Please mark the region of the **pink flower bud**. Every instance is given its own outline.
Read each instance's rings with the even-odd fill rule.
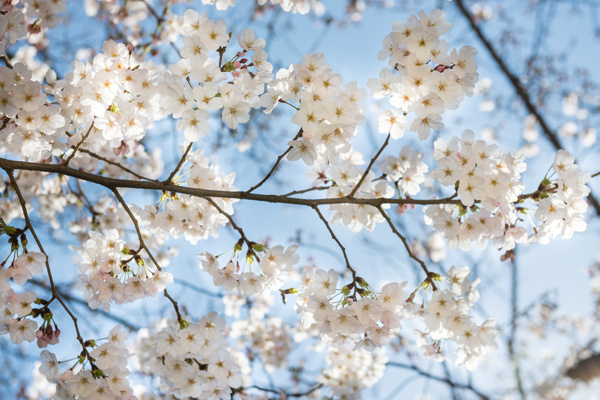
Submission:
[[[247,58],[243,58],[239,61],[242,63],[245,63],[249,60]]]
[[[244,57],[246,54],[243,52],[238,52],[237,55],[239,57]]]
[[[234,77],[238,77],[240,76],[240,72],[238,71],[233,71],[232,74]]]
[[[238,69],[242,66],[241,65],[240,61],[234,61],[232,64],[234,68]]]
[[[73,375],[73,371],[70,369],[66,371],[62,374],[61,379],[62,382],[66,381]]]

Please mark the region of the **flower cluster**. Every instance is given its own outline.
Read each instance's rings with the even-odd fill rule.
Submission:
[[[442,343],[446,340],[450,340],[456,343],[457,347],[456,352],[457,356],[456,365],[464,364],[468,370],[473,371],[476,367],[478,362],[486,353],[496,349],[495,339],[499,332],[494,329],[496,322],[492,319],[488,319],[480,325],[476,324],[468,313],[479,298],[479,293],[475,288],[479,283],[479,279],[471,283],[470,279],[470,271],[468,267],[457,268],[453,266],[446,275],[444,280],[449,288],[434,291],[426,306],[409,301],[403,311],[407,318],[420,320],[425,324],[426,328],[425,332],[417,331],[418,337],[417,343],[422,349],[424,356],[433,356],[438,361],[443,361],[448,357],[441,353]]]
[[[16,43],[17,39],[25,37],[27,34],[27,28],[25,24],[25,16],[21,10],[15,9],[11,2],[3,2],[0,6],[0,55],[6,55],[5,48],[7,43],[12,44]]]
[[[585,185],[591,174],[582,172],[571,154],[563,150],[557,152],[552,168],[559,177],[553,181],[545,177],[537,191],[529,195],[523,195],[524,185],[521,181],[521,173],[525,171],[524,154],[520,152],[512,154],[499,150],[496,145],[488,145],[484,140],[475,140],[473,132],[466,130],[460,140],[455,137],[448,142],[440,138],[434,144],[434,157],[437,161],[437,167],[431,175],[445,186],[454,187],[460,199],[460,205],[446,205],[427,207],[425,221],[436,230],[442,232],[450,248],[459,247],[464,250],[469,250],[473,243],[483,249],[491,239],[497,247],[511,251],[517,243],[530,244],[535,242],[546,243],[560,234],[569,239],[574,231],[585,231],[586,224],[583,218],[588,206],[584,199],[589,193],[589,188]],[[533,200],[536,207],[534,216],[538,223],[530,219],[533,233],[529,235],[526,227],[520,225],[519,214],[529,214],[529,210],[522,204],[525,200]]]
[[[244,30],[238,42],[242,48],[231,60],[221,65],[214,59],[209,57],[210,52],[218,51],[221,58],[230,40],[225,22],[221,20],[215,21],[209,20],[206,14],[200,15],[195,10],[186,10],[183,19],[183,46],[180,51],[182,59],[169,67],[169,72],[163,76],[164,80],[159,89],[163,106],[168,114],[172,114],[174,118],[182,118],[177,127],[184,131],[186,139],[193,142],[206,135],[209,130],[209,111],[222,109],[221,116],[229,128],[236,129],[239,123],[248,122],[250,108],[258,108],[262,105],[259,97],[264,91],[264,83],[272,79],[272,66],[267,60],[267,54],[264,50],[265,43],[264,39],[256,39],[254,32],[248,29]],[[247,64],[246,52],[252,51],[251,63]],[[231,81],[220,83],[230,77],[226,72],[231,72],[233,77]],[[251,72],[248,66],[253,66],[257,72]],[[197,82],[196,86],[191,85],[191,79]]]
[[[330,343],[334,346],[372,351],[386,344],[402,330],[400,323],[404,317],[421,321],[428,327],[424,332],[419,332],[418,345],[422,347],[424,355],[444,360],[441,350],[442,342],[446,339],[451,340],[457,344],[457,364],[465,363],[470,370],[474,369],[482,355],[495,348],[494,342],[497,332],[493,328],[496,322],[490,319],[479,325],[473,322],[468,312],[479,298],[479,294],[475,289],[480,280],[470,283],[470,271],[468,267],[457,268],[452,267],[444,278],[438,277],[434,280],[447,282],[448,289],[436,288],[425,305],[425,293],[422,305],[412,302],[420,289],[430,287],[432,281],[425,280],[409,297],[404,292],[407,282],[386,284],[379,293],[375,293],[362,278],[356,278],[355,282],[337,290],[338,275],[334,270],[326,271],[319,269],[306,268],[303,273],[303,281],[295,307],[305,328],[316,326],[322,340]]]
[[[193,397],[203,399],[222,399],[231,397],[231,390],[240,386],[242,381],[241,371],[227,348],[227,342],[223,334],[225,320],[217,316],[217,312],[211,312],[203,317],[196,323],[180,322],[180,329],[174,328],[176,321],[164,321],[155,328],[142,330],[139,336],[139,341],[134,359],[143,371],[153,376],[160,378],[162,390],[172,394],[178,398]]]
[[[354,351],[342,348],[330,348],[327,352],[326,360],[329,365],[329,368],[323,370],[317,380],[326,387],[331,389],[332,394],[337,398],[344,399],[354,399],[361,398],[361,391],[373,385],[382,378],[388,358],[383,350],[379,350],[374,352],[369,352],[362,350]]]
[[[302,57],[302,64],[292,64],[289,69],[281,69],[277,74],[276,79],[269,83],[267,94],[274,105],[278,101],[300,101],[296,114],[292,117],[292,121],[301,128],[302,136],[289,142],[291,149],[287,157],[291,162],[301,158],[307,165],[312,165],[316,162],[338,163],[340,154],[352,153],[351,139],[357,135],[357,126],[365,121],[364,108],[361,103],[366,97],[366,91],[357,87],[356,82],[351,82],[342,89],[343,79],[339,74],[335,74],[326,62],[323,53],[309,54]]]
[[[54,354],[45,350],[41,352],[42,363],[38,371],[45,375],[49,382],[56,384],[55,398],[67,399],[75,397],[79,399],[120,398],[131,398],[133,391],[127,378],[130,372],[127,366],[128,359],[130,355],[126,347],[127,333],[122,330],[122,326],[118,325],[110,331],[107,342],[97,346],[96,341],[91,341],[85,345],[94,348],[89,354],[90,359],[94,362],[92,369],[69,369],[60,375],[59,362]],[[78,361],[83,363],[84,357]]]
[[[292,266],[298,262],[299,257],[296,253],[297,245],[293,245],[284,250],[283,246],[278,245],[267,249],[263,245],[255,243],[246,256],[247,263],[240,272],[239,261],[233,261],[241,249],[242,243],[237,243],[235,253],[224,268],[220,268],[218,257],[206,252],[199,255],[201,260],[200,265],[201,269],[207,272],[212,276],[215,286],[220,286],[226,291],[240,290],[243,295],[248,296],[258,295],[266,296],[273,290],[279,289],[285,281],[285,273],[292,270]],[[253,272],[252,264],[254,258],[258,258],[258,253],[263,253],[258,264],[261,271]],[[248,271],[244,272],[247,266]]]
[[[405,23],[395,22],[391,33],[383,39],[383,48],[378,55],[379,60],[389,59],[391,69],[385,68],[381,71],[379,79],[371,78],[368,82],[372,98],[379,99],[389,97],[390,104],[396,108],[385,111],[378,116],[380,133],[389,134],[395,139],[401,138],[408,124],[406,113],[416,113],[409,130],[418,132],[420,140],[426,140],[432,129],[443,129],[441,114],[447,109],[456,109],[466,95],[471,97],[478,77],[477,64],[475,60],[476,50],[469,46],[463,46],[458,52],[455,48],[448,55],[449,43],[439,38],[450,29],[451,24],[444,20],[444,11],[435,9],[428,15],[420,10],[419,16],[411,15]]]
[[[32,33],[38,33],[43,29],[54,29],[56,25],[62,22],[62,18],[58,15],[67,11],[66,0],[21,0],[24,5],[24,12],[26,17],[28,17],[31,22],[27,29]]]
[[[564,238],[571,238],[574,232],[580,232],[585,231],[586,227],[584,216],[588,206],[585,199],[591,191],[585,184],[591,179],[591,174],[581,171],[579,166],[575,164],[575,157],[568,152],[560,149],[555,157],[552,167],[557,176],[554,181],[547,178],[543,181],[540,189],[541,195],[535,215],[537,221],[535,239],[541,243],[546,243],[560,234]]]
[[[344,286],[341,290],[337,290],[338,274],[335,270],[326,271],[308,267],[303,270],[303,280],[298,295],[295,307],[297,313],[301,314],[302,325],[306,328],[312,325],[316,325],[324,341],[329,342],[336,346],[353,345],[355,349],[364,348],[371,351],[388,343],[390,339],[400,331],[401,311],[408,297],[403,290],[407,283],[392,283],[386,284],[378,295],[371,291],[366,282],[360,278],[353,284]],[[353,288],[355,294],[349,294]]]
[[[294,348],[293,342],[288,325],[280,318],[271,317],[263,319],[250,318],[247,320],[239,320],[233,323],[231,327],[231,338],[239,338],[240,344],[244,347],[248,347],[249,351],[256,353],[267,370],[271,372],[279,368],[285,368],[288,361],[288,355]]]
[[[44,271],[45,255],[37,252],[23,252],[11,262],[7,270],[0,266],[0,335],[9,334],[11,341],[15,344],[20,344],[24,341],[31,342],[37,338],[39,347],[45,347],[49,344],[57,344],[60,331],[56,327],[56,334],[51,324],[52,314],[46,307],[34,308],[36,304],[40,304],[37,294],[32,291],[18,293],[14,291],[10,282],[11,277],[15,285],[23,285],[35,275],[39,275]],[[38,323],[32,319],[39,316],[44,320],[42,327],[38,331]],[[17,252],[20,245],[12,243],[12,252]]]
[[[425,181],[425,175],[428,171],[428,166],[422,160],[423,154],[413,150],[408,146],[404,146],[400,153],[398,158],[390,155],[386,157],[385,162],[380,166],[381,170],[386,176],[387,180],[394,183],[398,190],[408,196],[414,196],[420,192],[420,184]]]
[[[103,234],[96,232],[89,232],[89,238],[84,244],[79,265],[80,274],[77,287],[82,293],[84,299],[88,301],[89,306],[93,309],[100,307],[109,312],[111,301],[118,304],[132,302],[143,297],[155,295],[159,292],[163,291],[168,283],[172,282],[173,278],[170,273],[154,269],[146,265],[138,252],[126,248],[125,243],[119,236],[117,230],[113,229]],[[134,259],[138,270],[132,270],[129,264]]]
[[[448,142],[440,138],[434,144],[434,157],[437,161],[437,168],[432,171],[432,176],[445,186],[454,186],[462,204],[456,206],[448,205],[428,207],[426,211],[426,223],[433,226],[435,230],[443,232],[451,249],[457,246],[464,250],[469,250],[474,242],[481,247],[485,247],[489,239],[497,240],[499,246],[511,250],[516,243],[524,243],[527,238],[524,228],[513,226],[517,220],[517,211],[514,205],[519,199],[519,195],[523,192],[524,186],[520,179],[526,168],[522,152],[512,155],[498,149],[497,145],[488,145],[484,140],[475,140],[473,132],[468,130],[462,133],[461,139],[454,137]],[[474,211],[469,214],[467,207]]]

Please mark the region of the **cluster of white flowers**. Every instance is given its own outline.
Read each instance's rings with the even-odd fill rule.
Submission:
[[[468,312],[479,298],[479,294],[474,288],[480,281],[470,282],[470,271],[468,267],[457,268],[451,267],[444,279],[437,280],[447,282],[449,288],[434,290],[425,307],[425,293],[422,305],[412,301],[419,289],[429,287],[430,283],[426,281],[408,297],[403,289],[408,283],[389,283],[382,287],[381,293],[374,293],[367,283],[360,278],[338,291],[337,287],[338,275],[333,269],[328,272],[320,269],[305,268],[302,283],[295,307],[296,311],[301,314],[301,320],[304,328],[316,327],[324,342],[328,342],[333,346],[356,350],[361,349],[372,351],[386,344],[401,331],[400,321],[405,317],[422,321],[428,329],[419,333],[418,345],[422,347],[425,356],[436,356],[441,362],[446,356],[441,353],[441,344],[445,338],[457,343],[457,364],[465,363],[470,370],[474,369],[482,355],[495,348],[494,342],[497,332],[493,328],[496,322],[490,319],[479,325],[475,324]]]
[[[584,199],[589,193],[589,189],[585,184],[591,177],[589,173],[583,173],[574,162],[574,157],[563,149],[557,153],[552,167],[559,178],[553,181],[545,177],[536,192],[530,195],[522,195],[525,186],[521,181],[521,174],[526,168],[524,152],[512,154],[499,150],[496,145],[488,145],[484,140],[475,140],[473,132],[466,130],[460,140],[455,136],[448,142],[440,138],[434,144],[434,157],[437,161],[437,167],[431,175],[445,186],[455,186],[461,205],[428,206],[424,220],[436,230],[442,232],[450,248],[459,247],[464,250],[469,250],[473,243],[483,249],[491,239],[497,247],[512,250],[517,243],[530,244],[534,242],[546,243],[560,234],[569,239],[574,232],[585,230],[586,224],[583,218],[588,205]],[[529,235],[526,227],[518,225],[521,221],[518,214],[528,214],[528,209],[521,203],[528,199],[534,201],[537,208],[534,215],[537,223],[530,219],[534,233]]]
[[[248,253],[246,259],[248,263],[240,270],[239,261],[235,261],[233,256],[228,262],[225,267],[221,268],[219,262],[218,257],[206,252],[199,255],[201,269],[207,272],[212,276],[215,286],[220,286],[226,291],[240,290],[243,295],[248,296],[258,295],[266,296],[273,290],[280,289],[285,280],[285,273],[292,271],[292,266],[298,262],[299,257],[296,253],[297,245],[293,245],[284,250],[283,246],[278,245],[268,249],[260,244],[254,244],[252,249]],[[258,264],[261,270],[253,271],[253,258],[264,252]],[[241,250],[241,244],[236,244],[236,253]]]
[[[251,30],[245,29],[239,37],[240,51],[229,61],[221,65],[214,59],[209,57],[210,53],[218,50],[221,57],[230,40],[225,21],[211,21],[205,14],[199,15],[195,10],[187,10],[184,15],[181,31],[184,36],[180,52],[182,59],[169,67],[169,72],[163,76],[165,81],[159,88],[161,103],[168,114],[172,114],[174,118],[181,118],[178,128],[184,131],[186,139],[193,142],[206,135],[209,130],[209,111],[222,109],[221,118],[232,129],[237,128],[238,124],[248,122],[250,108],[258,108],[262,105],[259,97],[264,91],[264,83],[272,79],[272,66],[267,60],[267,54],[264,50],[265,43],[264,39],[257,39]],[[232,73],[233,80],[218,84],[229,77],[228,72]],[[254,52],[250,60],[245,56],[248,50]],[[195,87],[191,83],[191,79],[199,83]],[[254,67],[257,71],[251,72],[249,67]]]
[[[425,175],[428,171],[428,166],[422,160],[423,154],[413,150],[408,146],[404,146],[400,153],[398,158],[390,155],[386,157],[385,161],[381,166],[381,171],[385,174],[387,180],[394,183],[398,189],[398,191],[403,193],[408,196],[414,196],[420,192],[420,184],[425,181]]]
[[[86,241],[83,247],[79,269],[81,273],[76,287],[81,291],[84,299],[88,301],[89,306],[93,309],[100,307],[109,312],[111,300],[118,304],[132,302],[143,297],[152,296],[164,290],[167,284],[174,280],[171,274],[146,265],[141,257],[133,250],[126,248],[125,241],[119,238],[118,230],[112,229],[103,234],[98,232],[89,232],[90,239]],[[135,261],[138,270],[131,270],[130,261]]]
[[[535,218],[539,223],[536,227],[535,239],[541,243],[546,243],[560,234],[564,238],[571,238],[574,232],[584,232],[587,225],[584,218],[588,205],[585,199],[590,194],[590,189],[586,184],[591,178],[591,174],[581,171],[579,166],[575,164],[575,157],[566,151],[560,150],[556,155],[552,166],[554,171],[559,176],[554,180],[546,179],[542,182],[544,194],[537,204],[538,208],[535,213]]]
[[[20,255],[13,260],[7,269],[0,267],[0,335],[9,334],[11,341],[15,344],[20,344],[24,341],[31,342],[37,339],[39,347],[45,347],[49,344],[54,344],[58,343],[59,330],[55,333],[50,323],[53,314],[42,315],[43,307],[34,310],[34,306],[38,300],[37,294],[32,291],[18,293],[13,290],[10,280],[12,278],[14,284],[21,286],[35,275],[39,275],[44,271],[45,255],[38,252],[28,252]],[[44,317],[44,322],[42,328],[38,330],[38,323],[32,319],[38,316]]]
[[[16,9],[12,2],[3,2],[0,5],[0,56],[6,55],[5,54],[6,43],[15,44],[17,39],[25,37],[27,34],[27,29],[25,20],[25,16],[21,10]]]
[[[160,378],[162,391],[173,394],[177,398],[195,397],[193,398],[217,400],[231,397],[231,390],[240,386],[242,382],[242,375],[239,367],[227,348],[227,341],[223,333],[225,325],[225,320],[217,315],[216,311],[203,316],[197,323],[185,323],[179,329],[175,328],[177,321],[164,320],[154,328],[141,330],[138,336],[139,340],[135,353],[134,360],[145,373]]]
[[[401,138],[408,124],[406,113],[416,113],[409,131],[417,131],[421,140],[427,139],[433,129],[443,129],[441,114],[447,109],[456,109],[465,96],[471,96],[478,78],[477,65],[475,60],[476,50],[469,46],[463,46],[458,52],[455,48],[448,55],[449,43],[439,38],[450,29],[451,24],[444,20],[444,11],[434,10],[428,15],[421,10],[418,17],[412,14],[405,23],[395,22],[391,33],[383,39],[383,48],[378,55],[379,60],[390,59],[389,64],[391,69],[385,68],[381,71],[379,79],[369,79],[368,84],[373,98],[378,99],[389,97],[390,104],[396,108],[385,111],[379,115],[379,133],[390,134],[395,139]]]
[[[257,4],[261,6],[269,4],[275,5],[279,5],[283,11],[302,14],[306,14],[311,10],[311,5],[320,4],[319,0],[258,0]],[[219,10],[225,10],[230,7],[232,7],[236,4],[236,0],[201,0],[203,5],[214,5]]]
[[[45,375],[49,382],[56,384],[56,392],[53,398],[62,399],[70,399],[75,397],[79,399],[101,399],[132,398],[133,392],[127,379],[130,373],[127,365],[130,355],[126,346],[128,335],[119,324],[111,330],[106,342],[96,347],[96,342],[88,344],[95,349],[88,353],[95,363],[92,369],[68,369],[61,375],[59,368],[60,364],[55,355],[45,350],[41,352],[42,363],[38,371]]]
[[[454,137],[448,142],[440,138],[434,144],[433,158],[437,160],[437,168],[432,171],[432,176],[445,186],[455,187],[462,205],[452,205],[432,206],[427,208],[425,222],[438,231],[443,232],[450,248],[458,246],[464,250],[469,250],[474,243],[481,248],[485,247],[489,239],[495,239],[498,246],[511,250],[516,243],[524,243],[528,237],[523,227],[513,227],[518,217],[515,204],[524,190],[524,186],[520,179],[526,168],[523,153],[511,154],[499,150],[496,145],[488,145],[484,140],[475,140],[473,132],[468,130],[462,133],[461,139]],[[468,213],[468,208],[475,211]]]
[[[378,350],[373,352],[369,352],[362,350],[354,351],[342,348],[329,348],[327,352],[326,360],[329,365],[329,368],[323,370],[317,380],[327,388],[330,388],[332,393],[335,398],[344,399],[357,399],[362,398],[361,391],[373,385],[380,380],[384,373],[386,364],[388,359],[383,350]]]
[[[487,319],[480,325],[476,324],[468,313],[479,298],[479,293],[475,288],[479,283],[479,279],[471,283],[470,279],[470,271],[468,267],[457,268],[453,266],[448,272],[443,280],[447,283],[448,289],[439,289],[434,291],[426,306],[412,302],[407,302],[403,310],[407,318],[421,320],[427,328],[424,332],[416,331],[418,338],[417,344],[421,347],[425,356],[433,356],[439,362],[446,360],[448,355],[441,353],[442,344],[444,340],[451,340],[457,344],[457,353],[456,365],[464,364],[468,370],[473,371],[482,357],[488,352],[496,349],[495,339],[499,332],[494,329],[496,322],[492,319]]]
[[[351,139],[357,135],[357,125],[364,122],[364,107],[361,102],[366,98],[366,91],[357,87],[356,82],[351,82],[342,90],[343,79],[339,74],[335,74],[326,62],[323,53],[309,54],[302,57],[302,64],[292,64],[289,69],[282,69],[277,72],[276,79],[269,83],[267,96],[274,105],[279,101],[299,101],[298,110],[291,120],[303,130],[300,138],[288,142],[292,148],[287,157],[291,161],[301,159],[308,165],[312,165],[316,162],[338,163],[341,154],[352,154]]]
[[[390,339],[400,331],[401,311],[408,297],[403,290],[407,283],[389,283],[382,288],[381,294],[377,295],[370,290],[364,281],[355,282],[351,287],[346,286],[340,290],[337,289],[338,273],[332,269],[328,271],[306,267],[303,272],[301,285],[295,306],[296,312],[301,314],[302,325],[306,328],[316,324],[324,341],[336,346],[353,345],[355,349],[364,348],[371,351],[388,343]],[[353,289],[354,295],[350,295]]]
[[[55,135],[61,135],[57,131],[65,125],[65,119],[61,114],[61,107],[49,104],[46,95],[43,91],[43,86],[38,82],[32,80],[32,73],[25,64],[17,63],[11,68],[0,66],[0,102],[3,106],[0,110],[0,115],[13,121],[2,131],[2,139],[7,150],[30,161],[40,161],[54,155],[62,154],[62,149],[54,150],[52,143],[58,141]]]
[[[38,33],[42,29],[54,29],[56,25],[62,22],[62,18],[58,15],[67,11],[66,0],[21,0],[24,6],[25,15],[32,22],[29,27],[29,30],[33,33]]]
[[[288,361],[288,356],[294,348],[294,346],[289,327],[281,318],[270,317],[263,319],[250,318],[247,320],[239,320],[231,324],[231,338],[239,338],[239,343],[242,348],[247,347],[250,352],[257,353],[260,358],[261,362],[270,373],[279,368],[285,368]]]

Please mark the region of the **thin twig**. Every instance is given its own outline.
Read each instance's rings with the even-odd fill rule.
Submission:
[[[332,187],[332,185],[327,185],[329,186],[325,186],[313,187],[301,190],[292,191],[282,195],[280,196],[287,197],[294,195],[307,193],[313,191],[317,191],[326,190]]]
[[[292,147],[293,146],[289,146],[277,159],[275,163],[272,168],[262,180],[257,184],[246,191],[246,193],[250,193],[261,186],[272,176],[282,159],[291,151]],[[303,132],[302,128],[301,128],[296,135],[293,140],[297,140],[302,134]]]
[[[164,182],[169,183],[171,183],[173,178],[179,171],[179,170],[185,161],[189,152],[193,146],[193,142],[192,142],[187,147],[174,170],[171,172],[169,176]]]
[[[246,244],[248,248],[248,252],[256,258],[259,263],[260,259],[254,250],[253,246],[255,243],[249,240],[245,234],[242,228],[237,225],[233,219],[231,215],[226,212],[220,207],[218,205],[213,199],[206,197],[205,200],[207,201],[229,220],[229,222],[236,231],[240,234],[241,238]]]
[[[489,400],[491,398],[476,389],[470,384],[465,384],[457,383],[447,378],[437,376],[430,373],[421,369],[415,365],[410,365],[397,362],[389,362],[385,365],[391,367],[396,367],[405,369],[409,369],[417,373],[422,376],[441,382],[445,383],[454,388],[462,389],[471,391],[481,399],[485,400]]]
[[[64,162],[65,165],[68,165],[71,160],[79,149],[83,143],[88,137],[92,130],[94,126],[94,122],[93,120],[88,130],[79,142],[75,147],[73,151],[69,156]]]
[[[434,291],[438,289],[437,288],[432,278],[433,274],[429,271],[426,265],[422,260],[415,256],[411,249],[406,237],[401,234],[397,229],[387,214],[380,205],[376,207],[387,222],[394,234],[396,234],[401,240],[410,258],[418,262],[418,263],[426,274],[426,279],[431,285]]]
[[[138,238],[140,245],[146,252],[154,264],[158,271],[162,271],[161,267],[148,248],[145,243],[137,220],[124,200],[116,188],[111,190],[115,196],[126,212],[129,216],[131,220],[134,225]],[[178,304],[169,294],[166,288],[163,291],[164,296],[171,301],[175,310],[177,317],[178,322],[181,323],[183,319],[180,312]]]
[[[341,243],[333,231],[329,223],[325,218],[317,206],[312,207],[317,213],[320,219],[322,220],[334,241],[338,244],[343,254],[344,259],[346,263],[346,268],[351,271],[352,275],[354,281],[356,277],[356,272],[354,268],[350,264],[345,247]]]
[[[49,258],[43,247],[43,246],[34,229],[28,214],[27,209],[26,202],[14,177],[13,171],[9,169],[5,169],[5,170],[9,177],[12,186],[19,200],[23,213],[26,228],[32,235],[41,253],[46,256],[45,264],[52,293],[52,299],[56,299],[71,318],[75,328],[77,339],[81,346],[83,352],[93,368],[97,368],[94,363],[92,358],[88,351],[79,329],[77,319],[63,300],[56,288],[49,263]]]
[[[520,363],[515,348],[516,339],[518,327],[517,323],[518,317],[518,268],[516,254],[517,246],[513,250],[514,258],[511,263],[511,315],[510,332],[507,343],[510,360],[513,365],[516,384],[517,386],[517,390],[522,400],[527,399],[523,385],[520,369]]]
[[[93,157],[110,165],[115,166],[132,175],[140,179],[149,181],[158,182],[158,180],[145,177],[133,171],[119,163],[99,155],[89,150],[85,149],[80,149],[79,151],[87,154]]]
[[[254,389],[266,392],[285,396],[284,398],[295,397],[303,397],[308,396],[323,386],[323,384],[319,384],[304,392],[300,392],[290,393],[280,390],[276,390],[268,388],[265,388],[255,385],[246,388],[236,389],[235,388],[235,392],[241,392],[245,391],[249,389]]]
[[[390,137],[391,139],[391,134],[388,134],[388,135],[385,141],[373,158],[371,160],[367,168],[356,185],[348,195],[347,198],[352,198],[356,193],[371,169],[373,165],[378,158],[381,153],[389,143]]]

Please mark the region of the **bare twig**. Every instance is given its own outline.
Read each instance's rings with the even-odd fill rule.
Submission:
[[[241,238],[246,244],[248,248],[248,253],[252,254],[256,258],[259,263],[260,259],[258,255],[254,250],[253,246],[255,243],[249,240],[243,231],[243,229],[236,224],[231,215],[227,213],[220,207],[218,205],[213,199],[206,197],[205,200],[207,201],[229,220],[229,222],[236,231],[240,234]]]
[[[441,382],[445,383],[454,388],[466,390],[470,391],[481,399],[486,400],[490,400],[490,397],[482,393],[478,390],[474,388],[471,384],[465,384],[457,383],[447,378],[437,376],[430,373],[419,368],[418,366],[414,365],[405,364],[397,362],[388,362],[385,366],[407,369],[411,370],[417,373],[422,376]]]
[[[289,146],[277,159],[275,163],[272,168],[262,180],[257,184],[246,191],[246,193],[250,193],[261,186],[272,176],[282,159],[291,151],[292,147],[293,146]],[[293,140],[297,140],[302,134],[303,132],[302,128],[301,128],[296,135]]]
[[[425,264],[422,260],[415,256],[410,247],[407,240],[397,229],[387,214],[380,205],[376,207],[387,222],[394,234],[396,234],[401,240],[410,258],[416,261],[421,267],[426,274],[427,278],[426,279],[431,285],[434,291],[438,289],[436,286],[433,279],[434,274],[430,272]]]
[[[170,173],[169,177],[163,182],[167,183],[171,183],[174,177],[179,171],[181,167],[185,161],[189,152],[193,146],[193,142],[189,144],[174,170]]]
[[[354,281],[356,277],[356,272],[354,268],[350,264],[345,247],[341,243],[333,231],[329,223],[325,218],[317,206],[312,207],[317,213],[320,219],[322,220],[334,241],[338,244],[343,254],[344,259],[346,263],[346,268],[351,271],[352,275]]]
[[[292,191],[282,195],[280,196],[287,197],[298,194],[302,194],[307,193],[313,191],[317,191],[326,190],[332,187],[330,184],[329,186],[325,186],[313,187],[301,190]]]
[[[94,126],[94,122],[93,120],[89,128],[85,134],[79,142],[75,147],[73,151],[69,156],[64,162],[65,165],[68,165],[71,160],[79,149],[85,140],[87,139],[91,132]]]
[[[107,164],[115,166],[132,175],[140,179],[149,181],[158,182],[158,180],[145,177],[133,171],[119,163],[106,158],[86,149],[80,149],[79,151],[87,154],[94,158],[104,162]]]
[[[348,195],[347,198],[352,198],[356,193],[359,189],[359,188],[371,169],[373,165],[378,158],[381,153],[389,143],[389,142],[391,135],[389,133],[385,141],[373,158],[371,160],[367,168],[356,185]]]
[[[518,268],[516,254],[517,248],[513,249],[514,258],[511,263],[511,315],[510,332],[507,344],[510,360],[513,365],[515,378],[518,392],[522,400],[527,399],[523,385],[520,369],[519,357],[515,349],[516,338],[518,326],[517,324],[518,318]]]

